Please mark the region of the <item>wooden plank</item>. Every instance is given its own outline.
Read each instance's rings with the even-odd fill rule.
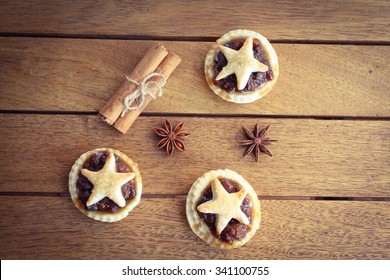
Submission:
[[[340,0],[324,1],[263,1],[241,1],[239,8],[236,1],[228,0],[218,2],[201,0],[185,4],[180,0],[168,1],[121,1],[114,4],[110,1],[97,2],[92,0],[71,2],[51,1],[49,6],[46,2],[36,1],[2,1],[0,12],[0,32],[11,33],[23,33],[89,35],[144,36],[193,37],[218,37],[229,30],[240,28],[252,29],[262,33],[274,40],[323,40],[384,41],[389,42],[390,34],[389,23],[390,6],[387,0],[365,1],[344,1]]]
[[[240,105],[227,102],[212,93],[205,81],[203,70],[205,54],[212,43],[198,42],[168,42],[163,42],[167,47],[181,56],[183,60],[168,82],[164,90],[164,95],[146,108],[147,112],[215,114],[256,114],[279,115],[354,116],[390,116],[390,85],[388,81],[390,70],[386,62],[390,60],[390,48],[385,46],[308,45],[294,44],[274,44],[279,57],[281,71],[279,79],[274,88],[266,97],[251,104]],[[72,39],[5,38],[0,41],[0,73],[0,110],[86,111],[91,112],[99,111],[121,84],[125,73],[129,73],[153,42],[147,41],[88,40]]]
[[[169,117],[173,124],[184,122],[184,129],[192,134],[185,141],[188,150],[182,153],[176,152],[170,157],[166,157],[165,152],[154,148],[160,138],[152,132],[154,127],[162,127],[165,117],[139,117],[126,135],[121,134],[95,116],[77,115],[0,114],[0,132],[1,138],[0,153],[2,157],[0,164],[0,191],[23,192],[51,192],[68,193],[67,177],[73,163],[80,155],[88,150],[99,147],[111,147],[123,151],[139,164],[144,184],[144,194],[186,194],[194,181],[205,172],[212,169],[231,169],[243,175],[254,186],[259,196],[326,196],[357,197],[390,197],[390,138],[389,121],[358,121],[295,119],[229,118]],[[245,137],[241,129],[242,124],[252,130],[256,122],[262,127],[271,123],[269,137],[279,141],[268,148],[273,154],[272,158],[262,154],[260,162],[255,163],[253,154],[242,159],[244,148],[236,144]]]
[[[0,197],[0,210],[4,214],[0,222],[0,244],[2,248],[0,255],[1,259],[186,259],[389,259],[390,255],[389,235],[390,231],[390,202],[302,201],[288,201],[266,200],[261,201],[262,213],[262,223],[259,230],[246,246],[230,251],[223,251],[211,248],[194,234],[188,225],[185,215],[185,199],[142,199],[140,204],[122,221],[110,224],[93,221],[82,214],[75,208],[69,198],[39,197]]]

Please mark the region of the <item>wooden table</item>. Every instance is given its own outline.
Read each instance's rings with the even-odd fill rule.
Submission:
[[[378,1],[241,1],[239,6],[233,1],[146,1],[127,3],[120,1],[52,1],[0,1],[0,155],[0,233],[0,259],[363,259],[390,259],[390,46],[390,1]],[[246,246],[230,251],[214,250],[192,233],[185,216],[185,200],[192,183],[207,170],[230,168],[244,176],[253,186],[261,199],[262,219],[261,228]],[[254,30],[269,38],[279,56],[280,76],[273,90],[261,100],[245,105],[229,103],[214,95],[208,87],[203,74],[204,58],[212,43],[226,32],[240,28]],[[74,207],[68,191],[68,174],[73,163],[83,153],[96,147],[111,147],[123,151],[138,163],[143,179],[142,201],[124,220],[114,223],[103,223],[87,218]],[[162,97],[151,103],[124,136],[99,119],[97,113],[123,81],[123,74],[129,72],[155,41],[159,41],[182,58],[182,62],[169,79]],[[184,122],[184,129],[192,134],[186,141],[187,151],[168,157],[155,147],[158,140],[152,129],[161,126],[166,118],[174,123]],[[269,137],[279,140],[270,147],[273,157],[263,156],[255,163],[253,154],[242,159],[244,149],[236,143],[243,138],[242,125],[252,129],[257,122],[262,127],[270,123]]]

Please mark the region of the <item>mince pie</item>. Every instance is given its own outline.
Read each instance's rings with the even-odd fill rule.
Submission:
[[[108,148],[100,148],[83,153],[74,164],[69,175],[69,189],[71,197],[76,207],[87,216],[96,220],[107,222],[113,222],[123,219],[140,201],[142,190],[142,179],[136,163],[120,151]]]
[[[228,101],[238,103],[250,103],[266,95],[272,88],[277,80],[279,72],[278,58],[273,48],[267,39],[260,34],[253,31],[240,29],[228,32],[216,41],[207,54],[205,61],[205,73],[207,82],[215,94]]]
[[[186,208],[187,219],[192,230],[198,236],[204,241],[217,248],[226,249],[232,249],[243,245],[251,239],[260,225],[260,203],[255,191],[247,181],[235,171],[227,170],[213,170],[206,173],[195,181],[190,190],[187,197]]]

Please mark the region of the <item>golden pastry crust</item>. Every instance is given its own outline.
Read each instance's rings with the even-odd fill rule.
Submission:
[[[212,46],[206,56],[205,63],[205,74],[206,80],[209,86],[213,91],[216,94],[227,101],[237,103],[248,103],[256,101],[266,95],[272,88],[278,79],[279,69],[278,58],[274,49],[267,39],[259,33],[253,31],[242,29],[234,30],[227,33],[217,40]],[[249,37],[258,40],[261,44],[271,68],[273,72],[273,80],[265,82],[265,83],[251,91],[240,91],[228,92],[224,90],[215,83],[215,74],[213,68],[215,56],[220,52],[220,46],[235,40],[244,40]]]
[[[188,194],[186,204],[186,214],[189,225],[195,234],[207,243],[216,248],[225,249],[231,249],[239,247],[248,242],[253,236],[260,225],[261,216],[260,207],[260,203],[256,193],[252,187],[242,176],[235,172],[227,169],[223,170],[212,170],[207,172],[195,181]],[[250,229],[244,238],[239,240],[234,240],[232,244],[227,243],[218,238],[212,233],[207,225],[199,216],[197,212],[197,204],[205,191],[216,178],[219,179],[227,179],[237,183],[240,187],[246,191],[246,197],[251,201],[251,212]]]
[[[81,155],[76,161],[72,167],[69,176],[69,189],[72,201],[79,210],[86,215],[91,218],[97,220],[105,222],[114,222],[125,218],[132,209],[139,204],[141,198],[142,190],[142,180],[137,164],[131,160],[128,156],[121,152],[117,150],[109,148],[100,148],[91,150]],[[95,153],[105,151],[116,156],[124,163],[129,167],[132,173],[134,173],[134,179],[135,197],[128,201],[125,206],[120,208],[119,210],[114,213],[105,212],[97,211],[89,211],[85,209],[77,194],[77,189],[76,185],[84,163],[87,160]]]

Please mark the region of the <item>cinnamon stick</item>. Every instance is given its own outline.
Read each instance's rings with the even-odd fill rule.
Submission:
[[[168,54],[167,50],[161,43],[157,43],[152,46],[135,67],[131,73],[127,76],[131,79],[136,81],[142,79],[146,76],[154,72],[163,60]],[[115,123],[124,108],[124,104],[123,104],[125,97],[135,90],[138,86],[125,80],[121,86],[117,91],[99,112],[99,116],[106,122],[111,125]]]
[[[114,123],[114,127],[124,134],[125,134],[130,127],[141,113],[144,109],[150,102],[153,98],[149,95],[147,95],[143,104],[138,108],[130,111],[123,116],[118,118]],[[161,74],[167,80],[174,70],[179,64],[181,62],[181,58],[172,52],[169,52],[168,54],[154,72]],[[157,82],[158,78],[151,79]],[[157,89],[154,90],[157,92]]]

